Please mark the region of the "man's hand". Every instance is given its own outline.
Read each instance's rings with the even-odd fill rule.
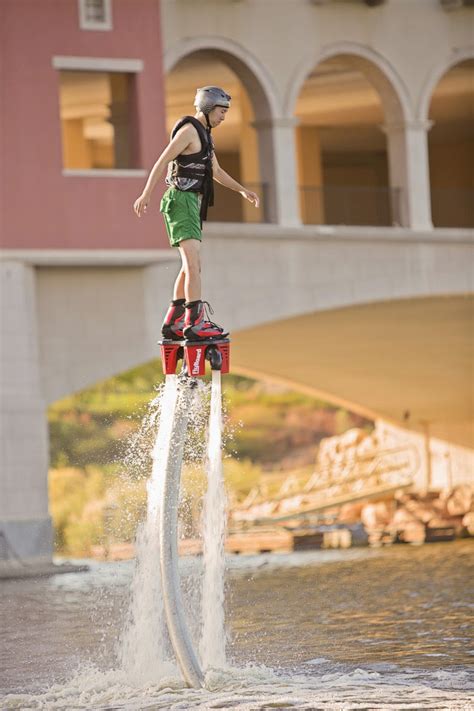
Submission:
[[[259,196],[255,193],[244,188],[244,189],[240,191],[240,194],[257,208],[259,207]]]
[[[137,216],[140,217],[145,214],[149,203],[151,199],[146,194],[142,194],[142,195],[138,197],[133,206],[134,211]]]

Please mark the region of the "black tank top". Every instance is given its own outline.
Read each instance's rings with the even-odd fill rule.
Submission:
[[[177,121],[171,132],[171,140],[183,125],[191,123],[197,130],[201,143],[201,151],[191,154],[181,154],[173,161],[169,165],[166,183],[175,188],[182,191],[200,192],[202,196],[200,214],[202,223],[207,217],[207,207],[213,205],[214,199],[212,161],[214,150],[213,141],[209,129],[204,128],[198,120],[191,116],[186,116]]]

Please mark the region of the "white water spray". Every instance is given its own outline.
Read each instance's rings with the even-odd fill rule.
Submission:
[[[153,461],[152,473],[147,485],[147,517],[137,536],[137,562],[132,588],[132,597],[127,624],[122,637],[120,654],[122,667],[132,683],[155,682],[176,672],[170,639],[183,676],[191,686],[201,686],[202,679],[199,663],[194,654],[184,615],[178,568],[177,541],[177,514],[181,465],[187,422],[191,407],[193,388],[178,385],[177,376],[167,376],[161,400],[158,431],[152,455]],[[204,668],[225,668],[224,572],[225,498],[222,471],[222,401],[220,372],[213,370],[207,454],[208,486],[203,509],[203,562],[201,659]]]
[[[159,536],[159,507],[164,479],[164,475],[171,438],[178,391],[176,376],[167,376],[162,396],[158,431],[152,455],[153,463],[151,476],[147,484],[147,518],[137,533],[136,550],[137,556],[135,572],[132,585],[132,595],[128,618],[121,640],[120,659],[122,667],[132,682],[139,683],[150,681],[157,681],[167,675],[176,673],[175,665],[171,661],[171,652],[165,625],[159,562],[160,541]]]
[[[223,668],[226,666],[225,645],[224,590],[225,557],[224,544],[226,521],[226,505],[222,466],[222,413],[221,372],[212,370],[211,408],[209,426],[207,472],[208,470],[208,486],[203,509],[203,561],[204,567],[202,597],[202,634],[200,646],[201,657],[204,669],[211,667]]]
[[[191,687],[200,688],[203,683],[203,677],[199,662],[195,654],[185,615],[178,566],[178,507],[182,461],[192,391],[190,382],[180,389],[164,471],[164,485],[161,492],[162,496],[159,519],[160,541],[160,560],[162,591],[165,613],[169,636],[184,679]]]

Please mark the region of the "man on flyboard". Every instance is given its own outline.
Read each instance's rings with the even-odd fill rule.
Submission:
[[[257,207],[260,203],[257,194],[243,187],[219,166],[215,153],[211,130],[222,123],[230,106],[231,97],[219,87],[207,86],[197,90],[194,105],[196,109],[195,116],[185,116],[176,123],[171,133],[170,142],[153,166],[143,191],[134,204],[134,211],[139,218],[146,212],[152,192],[164,169],[168,165],[166,181],[168,188],[162,198],[160,207],[165,223],[171,246],[178,247],[183,263],[175,283],[173,297],[162,327],[162,334],[165,339],[180,340],[184,338],[191,341],[223,338],[227,335],[223,328],[209,320],[206,307],[213,313],[208,302],[201,300],[200,247],[202,236],[202,222],[207,219],[207,208],[213,205],[213,180],[239,193]]]

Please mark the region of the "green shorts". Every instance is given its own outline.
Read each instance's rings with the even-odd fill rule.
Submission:
[[[183,241],[189,239],[196,239],[201,241],[201,231],[200,208],[199,194],[195,192],[178,190],[177,188],[171,187],[166,190],[163,196],[160,205],[169,239],[171,247],[177,247]]]

